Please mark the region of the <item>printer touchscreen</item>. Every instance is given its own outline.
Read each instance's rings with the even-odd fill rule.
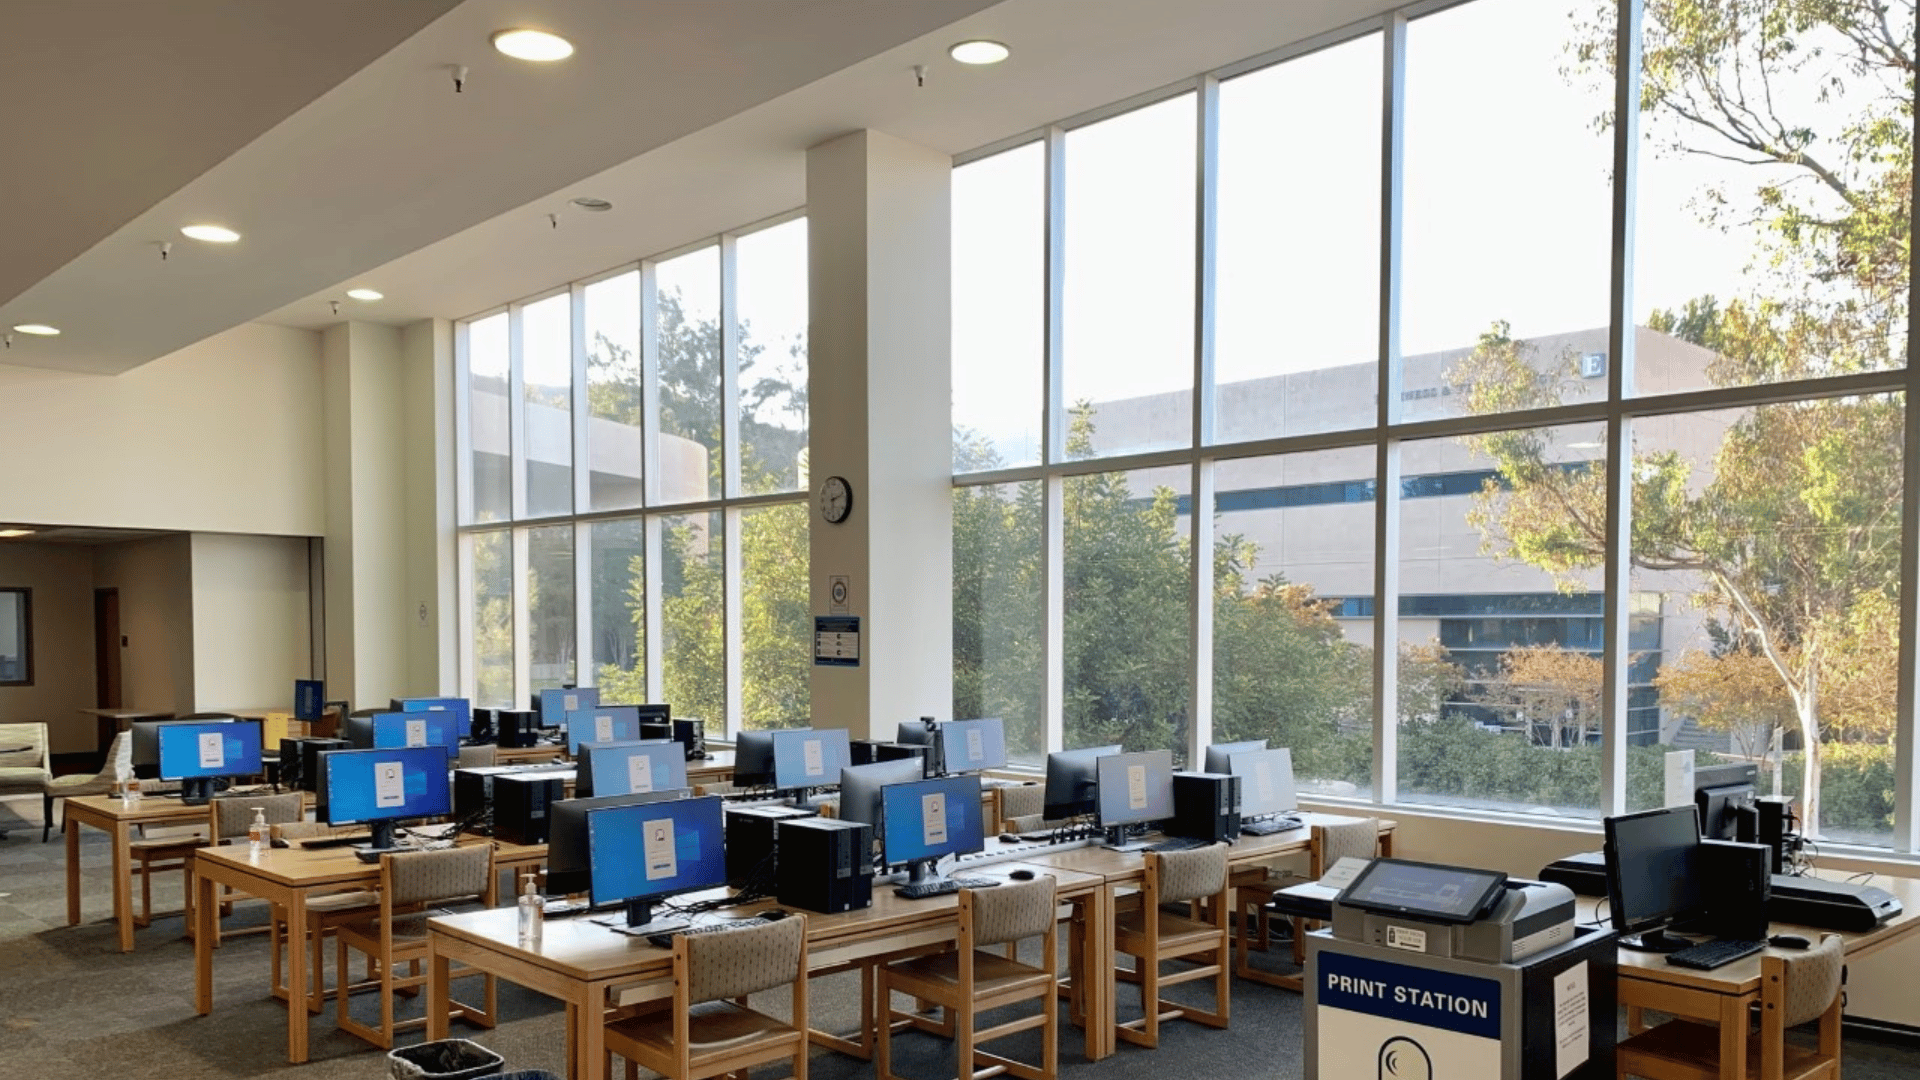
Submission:
[[[1459,868],[1392,859],[1376,859],[1342,893],[1337,903],[1373,912],[1404,915],[1444,923],[1469,923],[1482,916],[1498,897],[1507,880],[1503,872]]]

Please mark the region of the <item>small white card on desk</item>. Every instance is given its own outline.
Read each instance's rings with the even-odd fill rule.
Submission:
[[[1370,860],[1354,857],[1342,857],[1319,879],[1318,884],[1337,891],[1345,888],[1370,864]]]

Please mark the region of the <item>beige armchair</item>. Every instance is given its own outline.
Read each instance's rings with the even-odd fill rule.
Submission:
[[[46,723],[0,724],[0,748],[14,748],[0,755],[0,795],[35,793],[44,793],[46,783],[51,779],[48,743],[48,732]],[[0,828],[0,839],[6,838],[6,830]]]
[[[130,733],[123,731],[116,735],[101,769],[91,776],[80,774],[61,776],[50,776],[43,784],[43,843],[49,841],[54,821],[54,800],[112,793],[117,766],[123,765],[131,772]]]

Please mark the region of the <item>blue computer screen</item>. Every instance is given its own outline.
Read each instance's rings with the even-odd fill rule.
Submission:
[[[980,779],[976,776],[954,776],[889,785],[882,789],[883,858],[889,866],[982,850],[984,843]]]
[[[582,748],[585,755],[583,764],[590,772],[590,789],[594,796],[603,796],[667,790],[688,787],[684,749],[679,742],[670,741],[591,743]]]
[[[261,727],[254,722],[188,723],[162,725],[157,729],[159,746],[159,777],[169,780],[203,777],[246,776],[261,772]]]
[[[641,738],[641,723],[638,707],[629,705],[612,705],[608,706],[595,706],[569,711],[564,718],[567,731],[567,741],[570,752],[578,755],[581,743],[631,742]]]
[[[1166,819],[1173,816],[1172,797],[1172,764],[1170,751],[1158,750],[1108,755],[1096,760],[1098,818],[1103,826],[1126,824]]]
[[[709,797],[589,810],[587,817],[591,901],[596,905],[651,897],[722,885],[726,877],[723,838],[722,799]]]
[[[440,746],[408,748],[333,751],[324,756],[327,791],[327,821],[332,824],[445,815],[452,812],[447,759]]]
[[[470,729],[472,716],[470,701],[464,698],[407,698],[396,701],[401,712],[445,712],[454,716],[460,731],[464,732]]]
[[[457,758],[461,735],[464,728],[456,714],[446,711],[380,713],[373,716],[374,747],[382,749],[431,746],[441,748],[448,758]]]
[[[947,773],[969,772],[1005,767],[1007,763],[1003,722],[998,718],[955,720],[938,728],[942,747],[942,763]]]
[[[784,789],[837,785],[841,769],[851,765],[849,736],[846,729],[799,729],[773,732],[774,787]]]
[[[565,721],[566,714],[575,710],[595,708],[599,703],[598,689],[589,687],[566,689],[544,689],[539,692],[537,700],[537,713],[540,725],[549,728],[556,727]]]

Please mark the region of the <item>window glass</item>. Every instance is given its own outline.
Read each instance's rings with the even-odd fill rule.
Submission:
[[[806,479],[808,351],[807,224],[801,219],[741,236],[735,246],[735,319],[739,341],[739,358],[741,493],[750,495],[805,490]]]
[[[598,511],[638,508],[643,502],[643,469],[642,373],[639,310],[640,275],[636,269],[584,286],[582,304],[587,365],[589,416],[587,446],[591,509]]]
[[[667,700],[677,716],[704,719],[708,733],[717,737],[725,735],[726,703],[724,514],[717,512],[662,517],[662,578],[663,676]]]
[[[469,416],[467,456],[470,473],[470,502],[464,509],[467,522],[504,522],[512,517],[511,486],[511,445],[509,423],[509,318],[505,312],[466,324]]]
[[[30,685],[34,682],[32,646],[31,590],[26,588],[0,589],[0,685]]]
[[[660,499],[665,503],[705,500],[721,495],[722,405],[719,248],[716,244],[656,265],[656,323],[660,353],[660,383],[657,389],[660,441],[654,467],[658,477]]]
[[[481,707],[514,708],[514,662],[512,560],[512,539],[509,531],[497,530],[471,534],[470,558],[472,589],[470,610],[474,669],[474,704]]]
[[[952,184],[952,370],[955,473],[963,473],[1040,463],[1043,451],[1042,396],[1045,356],[1046,149],[1037,141],[954,169]]]
[[[528,530],[528,658],[532,692],[577,683],[574,528],[571,524],[540,527]]]
[[[592,640],[595,684],[607,702],[648,702],[646,682],[645,551],[644,522],[640,519],[598,521],[584,527],[590,529]]]
[[[811,725],[810,700],[812,629],[808,576],[810,503],[792,503],[740,512],[741,575],[741,606],[742,724],[747,728],[764,729]]]
[[[1043,484],[1035,482],[957,487],[954,492],[953,521],[954,719],[997,717],[1003,719],[1009,761],[1032,765],[1043,763],[1046,750],[1042,707],[1043,681],[1041,646],[1045,631],[1041,533]]]
[[[525,306],[521,311],[524,400],[526,514],[531,517],[546,517],[573,512],[572,471],[573,446],[571,296],[564,293]]]

